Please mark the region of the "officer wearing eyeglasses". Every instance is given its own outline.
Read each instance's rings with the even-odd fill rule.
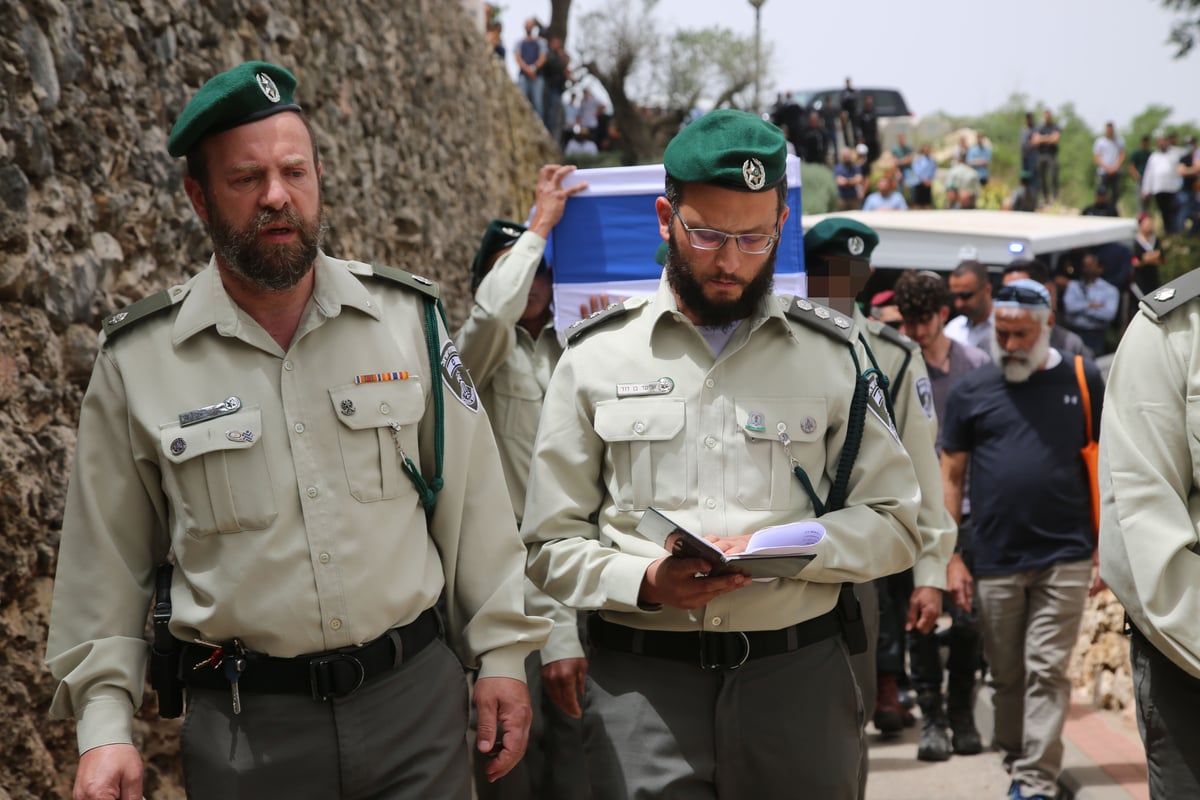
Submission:
[[[919,491],[911,463],[897,439],[881,392],[848,317],[812,301],[771,294],[776,245],[789,213],[785,203],[785,141],[778,129],[743,111],[712,111],[680,132],[665,152],[666,188],[656,202],[657,222],[668,249],[662,281],[654,297],[631,299],[575,326],[546,394],[533,461],[523,526],[530,578],[568,606],[599,611],[588,618],[592,652],[584,712],[594,797],[790,797],[801,780],[811,797],[851,800],[857,796],[862,709],[849,663],[849,639],[862,629],[855,608],[841,604],[843,585],[897,572],[912,564],[920,543],[916,522]],[[811,519],[827,531],[814,559],[795,574],[759,583],[740,573],[715,575],[706,561],[672,556],[634,530],[648,507],[655,507],[728,552],[742,550],[750,533],[769,525]]]

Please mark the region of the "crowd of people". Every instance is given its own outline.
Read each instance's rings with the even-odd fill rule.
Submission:
[[[175,121],[167,152],[186,161],[185,191],[212,238],[213,258],[191,279],[108,317],[82,410],[58,559],[46,660],[58,683],[50,713],[77,719],[79,799],[141,796],[144,770],[132,733],[149,654],[160,713],[186,716],[180,743],[188,797],[725,797],[862,799],[869,770],[863,725],[869,716],[882,731],[905,723],[899,688],[913,684],[923,715],[919,758],[934,761],[983,751],[972,702],[984,665],[998,697],[992,741],[1011,780],[1008,800],[1054,798],[1069,694],[1065,667],[1094,578],[1094,484],[1080,454],[1098,437],[1104,390],[1096,365],[1055,341],[1058,283],[1038,261],[1012,263],[996,288],[980,263],[962,263],[948,278],[912,270],[866,314],[856,305],[878,236],[857,220],[829,218],[805,234],[807,297],[773,294],[775,248],[788,217],[785,136],[772,124],[744,111],[714,110],[679,132],[664,153],[665,185],[648,220],[664,241],[660,285],[651,297],[591,298],[584,320],[555,331],[545,242],[581,185],[563,186],[573,167],[543,166],[528,223],[493,220],[471,266],[472,311],[452,337],[431,280],[322,252],[321,155],[287,69],[250,61],[206,82]],[[1157,601],[1135,611],[1149,675],[1160,689],[1200,647]],[[1194,716],[1147,716],[1147,746],[1172,769],[1162,780],[1180,797],[1197,789]],[[803,559],[762,580],[727,565],[765,533],[799,521],[816,540]],[[946,694],[934,627],[946,602],[955,608]],[[1199,281],[1155,294],[1155,322],[1200,295]],[[1157,563],[1150,556],[1116,575],[1133,602]],[[678,521],[660,542],[641,525],[652,508]],[[1061,293],[1088,305],[1108,303],[1090,283]],[[1116,468],[1104,489],[1122,504],[1130,470]],[[1178,372],[1161,341],[1157,358],[1127,368]],[[1107,518],[1125,536],[1140,523],[1125,513]],[[1195,536],[1184,502],[1171,530]],[[1184,443],[1172,475],[1194,476]],[[1168,587],[1183,597],[1196,583],[1183,573]],[[1167,539],[1155,552],[1186,571]],[[141,638],[153,604],[154,645]],[[686,526],[708,543],[687,548]]]

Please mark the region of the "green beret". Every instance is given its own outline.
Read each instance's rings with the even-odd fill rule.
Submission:
[[[502,219],[494,219],[488,224],[472,263],[472,280],[471,284],[472,292],[476,289],[486,273],[488,262],[496,253],[512,247],[527,228],[519,223]]]
[[[301,111],[300,106],[294,102],[293,96],[297,80],[288,70],[265,62],[255,61],[244,63],[207,81],[189,102],[175,123],[168,141],[168,152],[173,157],[185,156],[204,137],[264,118],[283,111]]]
[[[773,189],[786,175],[786,140],[778,127],[750,113],[729,109],[711,111],[687,126],[669,143],[664,155],[664,166],[668,175],[681,183],[705,183],[735,190],[757,192]]]
[[[664,240],[658,246],[655,253],[655,260],[659,266],[665,265],[667,256],[669,249],[669,245],[668,241]]]
[[[812,227],[804,236],[804,245],[806,259],[824,256],[836,256],[868,260],[879,241],[878,236],[872,228],[855,220],[843,217],[831,217],[823,220]]]

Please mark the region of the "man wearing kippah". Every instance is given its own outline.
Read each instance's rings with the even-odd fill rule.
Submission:
[[[106,318],[97,363],[81,411],[77,451],[65,511],[46,660],[59,683],[50,713],[78,720],[77,799],[142,797],[142,760],[132,744],[132,714],[141,702],[147,652],[142,629],[154,599],[154,682],[163,716],[178,716],[187,687],[181,750],[188,798],[273,797],[470,798],[466,745],[467,699],[462,663],[477,668],[478,748],[493,755],[487,774],[494,780],[512,768],[523,753],[530,715],[522,662],[546,638],[550,621],[525,615],[521,586],[523,558],[494,440],[474,386],[437,315],[436,285],[400,270],[331,258],[322,252],[321,165],[309,123],[294,100],[296,80],[285,68],[251,61],[209,80],[181,113],[167,145],[171,156],[187,156],[186,192],[213,239],[214,256],[195,277]]]
[[[655,203],[660,234],[669,243],[662,281],[654,297],[633,299],[574,325],[543,405],[522,530],[529,547],[528,576],[549,594],[572,607],[588,610],[591,652],[584,709],[592,793],[599,798],[713,797],[794,797],[799,783],[811,797],[851,800],[858,795],[862,707],[849,665],[849,640],[862,644],[861,617],[847,584],[902,570],[911,564],[920,545],[915,523],[919,492],[911,463],[896,438],[884,398],[846,316],[810,301],[771,294],[776,244],[787,220],[784,135],[751,114],[723,109],[705,115],[678,134],[665,152],[666,191]],[[751,534],[768,525],[806,521],[825,533],[813,560],[780,578],[754,582],[740,570],[718,575],[707,560],[672,555],[635,529],[651,506],[731,555],[744,550]]]
[[[1071,697],[1067,669],[1090,587],[1097,592],[1102,585],[1092,579],[1095,540],[1090,479],[1081,451],[1090,438],[1098,439],[1103,387],[1097,366],[1079,356],[1068,362],[1049,343],[1054,316],[1045,286],[1024,278],[1005,285],[995,292],[992,361],[967,373],[951,388],[942,425],[942,464],[947,508],[958,520],[968,460],[976,600],[982,626],[984,651],[992,677],[995,713],[993,747],[1003,753],[1003,763],[1012,778],[1008,800],[1055,798],[1063,758],[1062,730]],[[1085,397],[1090,398],[1090,432],[1089,425]]]

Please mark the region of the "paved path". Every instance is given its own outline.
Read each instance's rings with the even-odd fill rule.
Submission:
[[[905,730],[899,738],[885,741],[868,725],[871,764],[866,796],[867,800],[1004,800],[1010,782],[997,753],[989,751],[973,756],[953,756],[948,762],[934,763],[917,761],[916,753],[920,722],[917,727]],[[1065,729],[1065,753],[1060,800],[1148,800],[1144,755],[1135,725],[1128,715],[1090,710],[1077,705],[1072,707]],[[989,692],[982,690],[976,709],[977,722],[986,743],[992,727],[992,712]]]

